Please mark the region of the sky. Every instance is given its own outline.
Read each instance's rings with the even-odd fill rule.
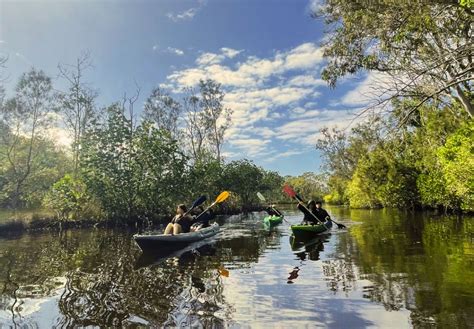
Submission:
[[[334,127],[348,129],[353,126],[356,114],[367,101],[364,97],[374,76],[365,74],[342,79],[335,89],[330,89],[319,75],[325,64],[321,48],[325,27],[322,21],[310,17],[311,8],[320,5],[318,0],[181,0],[137,0],[131,1],[95,0],[48,0],[12,1],[0,0],[0,53],[9,57],[4,71],[6,90],[11,94],[19,76],[33,67],[43,70],[54,79],[55,89],[66,88],[58,76],[58,63],[72,64],[84,52],[89,52],[94,66],[86,72],[85,79],[99,92],[98,105],[104,106],[121,99],[124,94],[134,95],[137,84],[141,90],[139,108],[155,86],[159,86],[173,93],[198,83],[199,79],[212,78],[223,85],[226,106],[233,110],[231,128],[227,130],[224,154],[226,161],[247,158],[266,169],[278,171],[281,175],[298,175],[308,171],[321,172],[322,157],[315,146],[321,127]]]

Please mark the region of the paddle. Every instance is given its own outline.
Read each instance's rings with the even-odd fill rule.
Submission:
[[[204,194],[194,201],[191,207],[182,217],[184,217],[190,213],[193,209],[200,205],[207,200],[207,198]]]
[[[211,208],[218,203],[221,203],[225,201],[230,195],[231,194],[227,191],[223,191],[223,192],[219,194],[215,201],[196,217],[195,216],[195,221],[203,214],[205,213]]]
[[[266,203],[266,200],[263,195],[259,192],[257,192],[257,195],[258,197],[261,201]],[[283,220],[289,224],[291,224],[284,218],[283,213],[281,216]],[[275,209],[272,205],[271,208]],[[281,214],[279,211],[277,212]]]
[[[316,219],[321,222],[312,212],[307,209],[302,198],[288,185],[283,186],[283,190],[286,194],[292,198],[295,198],[311,215]],[[336,224],[339,229],[347,228],[346,227],[346,226],[337,222],[333,220],[328,216],[329,220]]]

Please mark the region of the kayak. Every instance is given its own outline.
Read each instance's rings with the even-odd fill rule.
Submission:
[[[282,223],[283,219],[283,216],[279,216],[274,215],[270,216],[266,216],[263,220],[265,225],[270,226],[275,226]]]
[[[300,239],[309,238],[319,234],[325,233],[331,229],[332,225],[332,221],[326,221],[328,222],[312,225],[293,225],[292,224],[291,229],[295,237],[295,238]]]
[[[141,235],[135,234],[133,237],[135,241],[142,250],[150,248],[175,249],[189,244],[198,241],[211,237],[215,235],[219,232],[220,227],[218,223],[214,223],[208,227],[203,228],[195,232],[183,233],[176,235],[166,235],[162,234],[156,235]]]

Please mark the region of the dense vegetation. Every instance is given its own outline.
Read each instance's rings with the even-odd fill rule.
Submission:
[[[363,114],[361,123],[349,131],[331,130],[325,129],[316,146],[325,157],[330,193],[325,196],[325,201],[359,207],[436,207],[474,212],[474,118],[472,84],[472,77],[474,69],[472,24],[473,10],[472,1],[450,2],[438,2],[428,5],[422,2],[364,1],[326,0],[325,4],[315,9],[314,17],[323,18],[330,28],[325,43],[325,56],[329,60],[321,76],[333,86],[345,75],[367,72],[374,76],[370,103]]]
[[[225,162],[221,154],[225,131],[231,125],[230,110],[223,106],[224,95],[220,85],[210,80],[202,81],[197,89],[187,89],[179,101],[157,87],[146,100],[141,116],[137,116],[134,107],[140,93],[99,110],[94,102],[98,94],[88,87],[82,79],[89,63],[86,55],[73,66],[59,66],[60,74],[70,86],[69,90],[55,92],[51,80],[44,72],[34,69],[20,77],[13,96],[7,98],[2,88],[0,119],[1,129],[0,155],[0,207],[13,209],[47,207],[55,211],[59,220],[100,219],[112,219],[122,221],[159,218],[170,214],[178,203],[189,203],[198,196],[204,194],[213,199],[221,190],[230,190],[234,194],[226,207],[244,210],[257,206],[256,190],[266,194],[270,201],[282,200],[280,189],[284,180],[278,173],[265,170],[247,159]],[[56,127],[65,128],[72,140],[72,146],[69,150],[58,146],[49,134]]]

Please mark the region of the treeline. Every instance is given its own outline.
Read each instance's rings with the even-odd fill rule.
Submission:
[[[362,123],[348,131],[324,129],[316,147],[323,153],[328,174],[328,187],[330,191],[325,197],[326,202],[349,205],[356,208],[395,207],[405,208],[426,207],[466,211],[474,211],[474,111],[472,87],[474,66],[472,54],[473,46],[472,20],[473,10],[472,1],[434,2],[430,4],[422,2],[364,1],[327,0],[323,5],[315,9],[313,17],[323,18],[330,28],[331,34],[325,41],[324,54],[328,61],[321,76],[334,87],[341,77],[360,72],[371,72],[373,80],[372,88],[366,88],[366,96],[373,101],[362,114]]]
[[[324,197],[326,202],[338,204],[347,204],[355,208],[368,208],[387,207],[410,208],[428,207],[470,211],[474,211],[474,159],[473,155],[474,127],[473,121],[460,114],[456,115],[442,107],[424,106],[419,109],[417,117],[401,128],[397,127],[398,118],[390,116],[386,120],[394,119],[392,128],[388,126],[389,122],[376,117],[358,125],[349,132],[340,131],[336,129],[323,131],[324,137],[319,140],[317,146],[325,156],[327,168],[331,173],[328,179],[329,194]]]
[[[248,160],[225,162],[222,156],[222,147],[226,130],[231,124],[231,110],[224,107],[224,94],[220,85],[211,80],[201,81],[197,88],[184,90],[180,97],[174,97],[156,87],[146,99],[143,109],[135,109],[140,91],[104,108],[98,108],[96,101],[98,94],[83,80],[90,63],[88,56],[83,56],[73,65],[59,65],[59,75],[68,88],[60,91],[53,87],[52,79],[42,71],[34,69],[20,76],[13,95],[6,95],[5,90],[0,88],[0,207],[13,209],[47,207],[54,210],[59,220],[100,219],[112,219],[120,221],[160,218],[173,212],[178,203],[190,204],[196,197],[203,194],[213,199],[222,190],[230,190],[234,196],[224,205],[235,210],[249,210],[258,205],[257,191],[264,193],[271,202],[281,199],[281,187],[285,179],[276,172],[264,170]],[[67,132],[72,142],[70,149],[61,148],[51,135],[52,130]]]

